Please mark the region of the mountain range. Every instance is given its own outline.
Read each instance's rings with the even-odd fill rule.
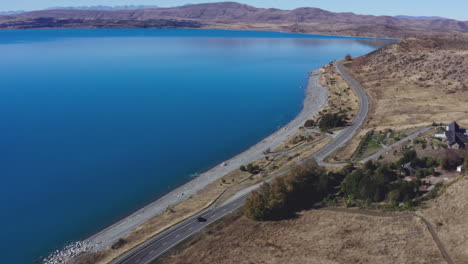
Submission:
[[[448,18],[436,16],[411,16],[403,15],[399,15],[397,16],[393,16],[396,18],[412,20],[439,20],[444,19],[444,20],[448,19]]]
[[[0,11],[0,16],[5,15],[11,15],[23,13],[27,12],[28,11],[20,10],[11,10],[9,11]]]
[[[271,8],[259,8],[233,2],[197,4],[171,8],[156,8],[104,10],[60,9],[36,11],[0,17],[0,28],[88,27],[134,27],[135,21],[138,21],[139,27],[151,27],[144,23],[156,20],[184,21],[185,24],[196,23],[197,27],[208,28],[263,30],[278,30],[282,31],[340,35],[379,37],[403,37],[417,35],[424,35],[445,32],[468,32],[468,21],[459,21],[451,19],[435,18],[425,20],[416,18],[400,18],[388,16],[359,15],[352,13],[336,13],[316,8],[300,8],[292,10],[283,10]],[[42,21],[46,18],[47,23],[36,23]],[[125,25],[129,21],[134,21],[129,25]],[[86,24],[80,25],[80,21]]]
[[[47,8],[46,10],[64,9],[71,10],[111,10],[109,11],[116,10],[132,10],[141,9],[158,8],[158,6],[152,5],[130,5],[110,6],[99,5],[95,6],[78,6],[72,7],[74,6],[66,7],[55,7]]]

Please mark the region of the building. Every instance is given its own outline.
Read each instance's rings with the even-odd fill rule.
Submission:
[[[446,131],[445,133],[448,146],[455,149],[465,148],[465,146],[468,142],[468,131],[465,129],[460,128],[458,124],[456,122],[452,122],[447,126]]]

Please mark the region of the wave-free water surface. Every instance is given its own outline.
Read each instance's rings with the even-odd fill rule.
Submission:
[[[113,223],[189,180],[192,174],[202,172],[243,151],[291,120],[301,109],[308,72],[348,54],[361,55],[389,43],[382,40],[358,39],[272,32],[249,32],[214,30],[154,29],[72,29],[68,30],[42,30],[0,31],[0,218],[2,263],[26,264],[73,241],[83,239]]]

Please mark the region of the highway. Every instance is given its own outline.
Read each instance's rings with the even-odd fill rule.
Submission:
[[[242,207],[246,199],[250,195],[250,191],[240,197],[218,207],[211,207],[189,218],[159,234],[156,235],[147,241],[112,261],[111,264],[148,264],[153,262],[159,257],[186,239],[200,231],[207,226],[227,215]],[[318,163],[324,165],[323,161],[327,156],[347,143],[355,134],[366,118],[368,111],[369,105],[367,96],[358,83],[348,76],[342,69],[342,60],[336,62],[336,66],[339,73],[343,76],[357,92],[360,99],[361,105],[360,111],[352,123],[339,134],[335,139],[314,155],[299,163],[303,163],[311,159],[316,159]],[[276,172],[276,175],[270,178],[269,181],[276,177],[284,175],[287,171]],[[197,217],[203,217],[207,222],[199,222]]]
[[[181,242],[200,231],[204,228],[243,206],[245,201],[249,195],[243,195],[234,201],[215,209],[207,209],[188,219],[155,236],[139,246],[116,259],[111,262],[113,264],[148,264],[153,262],[157,258]],[[203,217],[207,222],[199,222],[197,217]]]
[[[331,165],[323,162],[324,159],[338,149],[345,145],[356,133],[359,128],[364,122],[367,116],[369,109],[369,103],[368,98],[366,94],[359,84],[346,73],[343,69],[343,60],[336,61],[336,68],[339,73],[356,91],[360,101],[360,109],[357,115],[351,124],[340,132],[340,134],[329,144],[320,150],[314,155],[316,158],[319,165]]]

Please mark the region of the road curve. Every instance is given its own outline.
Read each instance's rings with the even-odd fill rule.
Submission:
[[[111,264],[149,264],[180,243],[191,236],[197,233],[212,223],[242,207],[250,193],[247,193],[219,207],[209,208],[189,218],[159,234],[156,235],[142,244],[138,246],[109,263]],[[337,70],[343,77],[356,91],[360,99],[361,107],[359,112],[352,124],[343,130],[335,139],[314,155],[302,161],[301,163],[314,158],[319,164],[324,165],[323,160],[329,155],[347,143],[355,134],[364,121],[367,115],[369,106],[367,96],[358,83],[351,78],[343,71],[342,66],[343,60],[336,61]],[[275,177],[285,175],[286,171],[276,173]],[[197,217],[203,217],[207,222],[199,222]]]
[[[360,127],[364,122],[367,116],[369,109],[369,103],[368,98],[366,94],[359,84],[346,73],[343,69],[343,60],[338,60],[335,64],[337,70],[342,77],[353,87],[357,94],[359,98],[360,102],[360,109],[357,115],[351,124],[340,132],[340,134],[329,144],[320,150],[314,155],[319,165],[335,165],[333,164],[328,164],[323,162],[324,159],[338,149],[345,145],[349,141],[350,141]]]

